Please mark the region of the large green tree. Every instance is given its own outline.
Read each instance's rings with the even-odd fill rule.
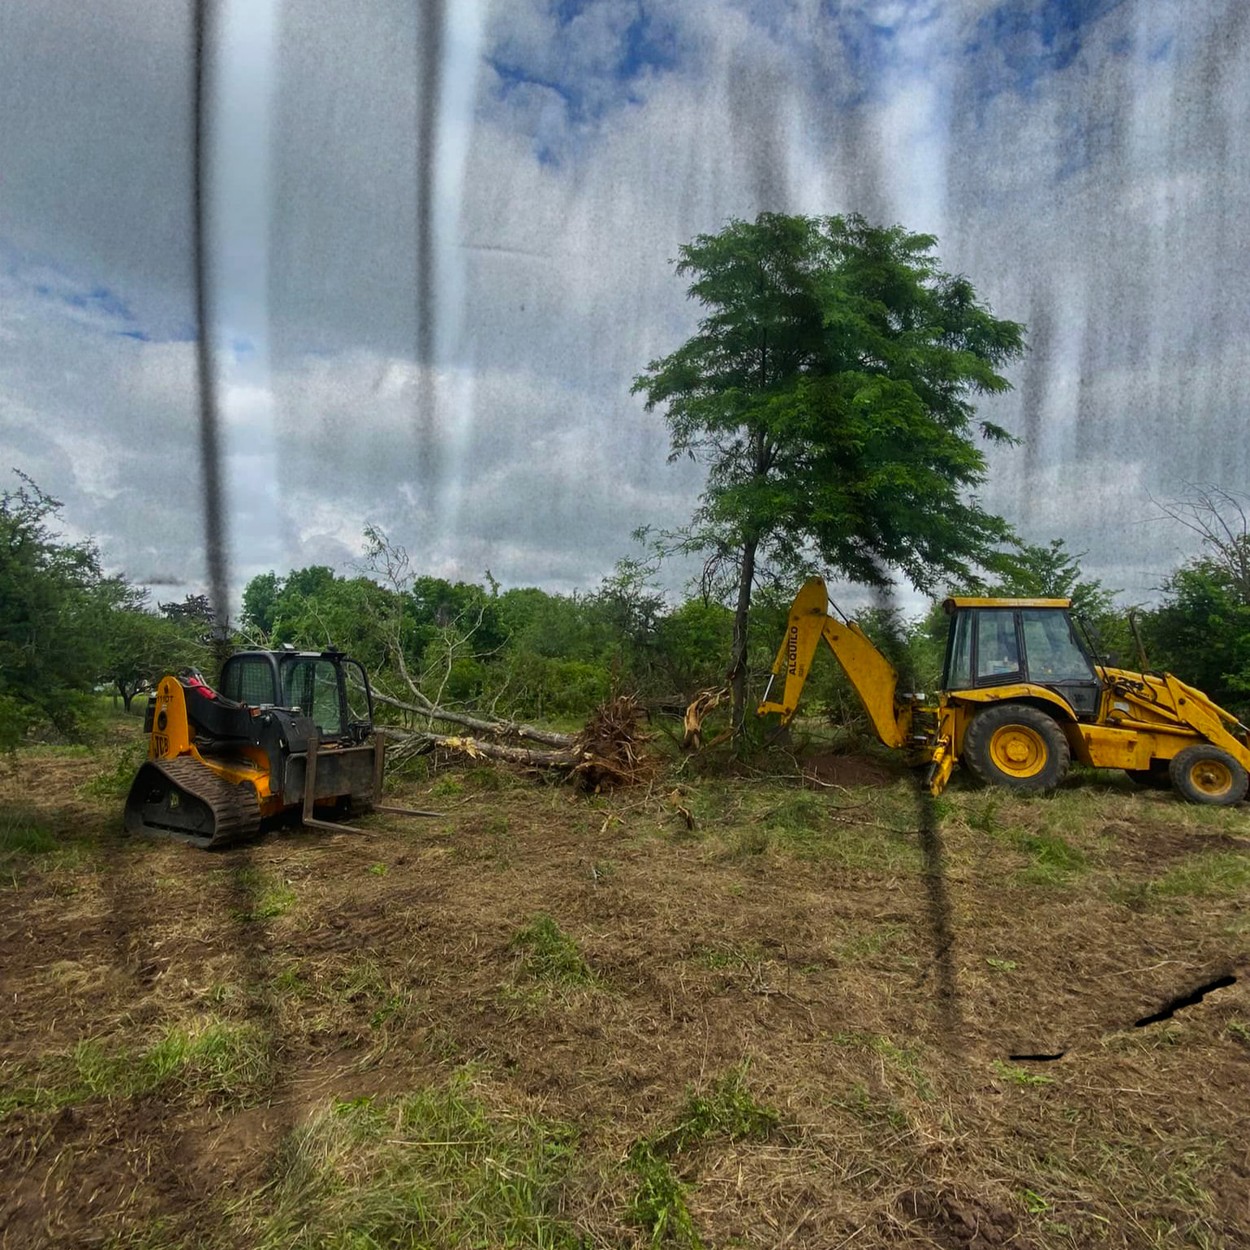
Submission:
[[[1250,497],[1213,486],[1192,488],[1187,497],[1158,504],[1164,513],[1200,537],[1203,553],[1175,570],[1163,583],[1163,602],[1143,619],[1143,631],[1152,665],[1171,670],[1244,718],[1250,716]]]
[[[886,585],[897,568],[919,589],[930,590],[947,578],[963,579],[1010,535],[1006,522],[982,509],[970,493],[983,481],[987,464],[975,440],[1011,441],[1001,426],[975,417],[974,399],[1009,389],[1000,369],[1023,351],[1021,325],[994,317],[965,278],[941,270],[932,236],[872,225],[859,216],[814,218],[763,213],[754,222],[734,221],[717,235],[702,235],[680,249],[676,273],[692,278],[688,294],[705,309],[697,330],[676,352],[651,362],[632,388],[666,411],[674,459],[686,454],[707,464],[707,482],[691,524],[669,547],[704,553],[711,573],[729,571],[725,590],[736,607],[731,664],[737,724],[745,712],[748,627],[753,588],[764,567],[794,579],[805,569],[821,568],[868,585]]]
[[[105,652],[99,617],[116,603],[116,581],[103,578],[98,552],[91,542],[72,542],[58,534],[57,523],[61,504],[20,473],[21,485],[0,495],[0,746],[10,748],[18,744],[29,728],[50,723],[60,732],[71,733],[78,729],[86,697],[101,670]]]
[[[128,587],[119,602],[99,619],[98,627],[104,646],[104,661],[96,679],[110,682],[122,699],[125,710],[129,712],[136,694],[153,686],[163,676],[187,666],[206,667],[211,663],[211,650],[201,639],[201,631],[195,622],[173,620],[145,609],[144,595]]]
[[[1217,560],[1203,556],[1175,570],[1163,583],[1164,602],[1143,617],[1142,630],[1152,667],[1169,670],[1211,696],[1217,702],[1244,717],[1250,713],[1250,605],[1230,571]]]

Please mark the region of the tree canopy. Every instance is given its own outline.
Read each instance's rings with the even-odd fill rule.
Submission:
[[[102,657],[92,617],[103,581],[98,554],[93,544],[61,541],[54,527],[61,505],[22,474],[21,486],[0,495],[0,745],[13,746],[32,724],[47,720],[64,732],[75,728],[80,712],[79,693],[89,686]]]
[[[738,721],[744,709],[748,614],[757,571],[765,565],[794,579],[814,566],[867,585],[888,585],[893,567],[926,592],[947,578],[967,578],[1011,535],[1006,522],[984,510],[970,493],[985,479],[986,461],[973,436],[1010,442],[1004,428],[975,416],[974,399],[1009,389],[1000,369],[1023,351],[1023,327],[994,317],[965,278],[940,269],[932,236],[870,224],[860,216],[811,218],[766,213],[681,246],[676,273],[692,278],[688,294],[707,310],[694,335],[670,355],[652,361],[634,383],[649,408],[664,406],[674,457],[686,454],[707,464],[708,476],[698,509],[674,546],[704,553],[736,599],[732,666]]]

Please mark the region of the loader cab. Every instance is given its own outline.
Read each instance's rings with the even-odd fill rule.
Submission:
[[[951,618],[942,687],[949,692],[1028,683],[1044,686],[1067,701],[1079,719],[1093,719],[1097,714],[1101,688],[1092,659],[1074,628],[1068,599],[1000,599],[955,596],[946,600],[943,608]]]
[[[315,723],[321,740],[363,741],[372,728],[373,711],[371,693],[363,666],[337,651],[304,652],[284,651],[243,651],[228,658],[223,666],[220,687],[224,697],[253,706],[297,708]]]

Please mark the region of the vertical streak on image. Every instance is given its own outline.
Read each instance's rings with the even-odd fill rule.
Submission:
[[[917,829],[922,857],[922,878],[925,894],[925,918],[927,923],[931,962],[922,977],[934,976],[936,993],[935,1010],[938,1026],[950,1054],[962,1055],[965,1033],[954,953],[955,937],[951,901],[946,879],[946,855],[942,836],[937,802],[928,788],[926,772],[916,774]],[[874,605],[889,624],[896,655],[904,655],[905,650],[896,634],[897,624],[902,619],[893,595],[894,583],[888,571],[879,564],[875,570],[879,585],[874,594]],[[899,672],[900,688],[916,689],[915,673]]]
[[[216,67],[213,96],[211,212],[207,242],[213,265],[215,323],[210,330],[220,377],[221,459],[226,510],[240,541],[230,546],[231,566],[240,585],[259,572],[287,564],[270,364],[269,294],[273,103],[276,77],[277,0],[219,0]]]
[[[440,301],[433,346],[440,386],[439,434],[445,454],[438,491],[441,533],[452,537],[459,533],[459,514],[474,427],[473,365],[464,348],[468,276],[461,226],[466,165],[473,136],[483,22],[482,5],[476,0],[457,0],[443,35],[443,73],[434,161],[435,173],[432,237],[434,275]]]
[[[210,163],[210,114],[207,105],[212,79],[210,63],[217,24],[213,0],[196,0],[193,33],[194,73],[192,119],[192,254],[196,333],[196,382],[198,395],[203,509],[205,521],[205,549],[210,595],[219,634],[223,630],[228,608],[228,552],[221,463],[219,415],[213,346],[211,339],[213,320],[211,261],[208,254]]]
[[[461,214],[466,163],[473,132],[483,16],[478,0],[465,0],[444,12],[440,0],[428,0],[422,7],[418,32],[417,235],[417,403],[418,479],[423,485],[423,509],[434,518],[438,534],[456,534],[463,480],[473,429],[473,392],[471,372],[461,350],[466,308],[467,271],[461,243]]]
[[[220,75],[209,73],[209,61],[220,65],[223,52],[221,6],[212,0],[196,0],[194,23],[195,82],[193,100],[194,285],[197,322],[197,359],[207,560],[214,614],[218,672],[228,650],[229,552],[226,527],[227,513],[214,345],[217,335],[216,246],[220,225],[216,178],[222,155],[222,146],[215,141],[222,121],[214,107],[220,99]],[[228,885],[235,931],[234,949],[242,964],[245,983],[249,991],[266,983],[268,958],[262,935],[248,919],[255,915],[259,885],[250,870],[251,852],[246,845],[235,851]],[[266,1016],[266,1027],[273,1028],[265,996],[254,993],[253,1001]],[[242,13],[241,4],[234,14],[236,22]]]
[[[442,0],[420,0],[417,33],[417,74],[418,90],[416,187],[416,348],[418,379],[416,399],[417,477],[425,497],[420,501],[423,509],[430,508],[430,497],[440,477],[441,466],[437,457],[438,439],[435,378],[436,338],[435,334],[436,304],[434,241],[434,218],[436,166],[436,146],[443,66],[444,16]]]

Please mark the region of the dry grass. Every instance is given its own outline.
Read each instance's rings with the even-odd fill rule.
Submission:
[[[955,785],[937,807],[941,860],[921,854],[917,800],[908,780],[804,786],[797,776],[662,781],[593,798],[467,770],[410,797],[449,816],[416,826],[374,817],[368,836],[286,832],[220,855],[120,837],[109,787],[80,788],[111,761],[43,752],[23,777],[0,778],[0,801],[19,814],[0,827],[5,913],[0,1032],[0,1246],[648,1246],[1230,1247],[1250,1241],[1247,1058],[1250,1054],[1250,824],[1244,811],[1200,810],[1093,775],[1030,801]],[[1238,979],[1156,1025],[1133,1024],[1222,974]]]

